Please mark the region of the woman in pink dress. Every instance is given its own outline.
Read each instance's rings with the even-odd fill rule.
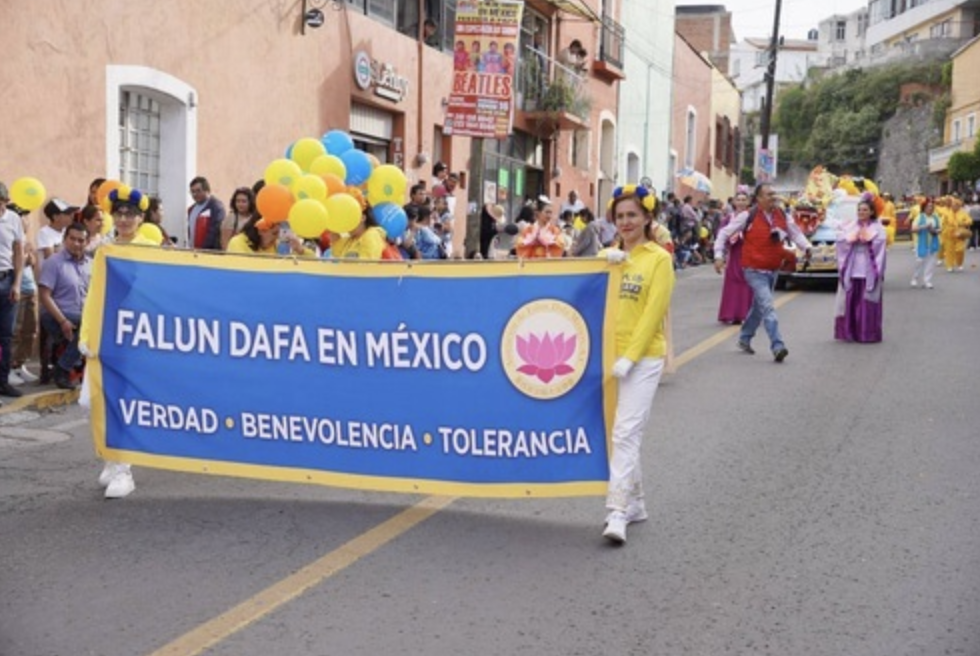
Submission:
[[[752,304],[752,292],[745,280],[741,262],[742,234],[738,233],[731,238],[726,246],[729,254],[724,274],[724,280],[718,316],[718,322],[732,324],[740,324],[747,316]],[[726,226],[734,217],[748,209],[750,203],[748,190],[740,187],[733,200],[735,209],[733,213],[728,213],[722,220],[720,228]]]

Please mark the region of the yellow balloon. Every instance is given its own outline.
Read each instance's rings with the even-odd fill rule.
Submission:
[[[334,155],[326,154],[318,157],[313,160],[310,166],[310,173],[322,176],[326,174],[334,174],[342,180],[346,180],[346,166],[340,158]]]
[[[291,190],[297,201],[309,198],[319,201],[325,200],[327,196],[327,186],[323,179],[317,175],[311,174],[306,174],[295,181]]]
[[[322,202],[308,198],[297,201],[290,210],[288,220],[290,229],[297,235],[304,239],[318,239],[328,228],[328,212]]]
[[[393,165],[387,164],[376,167],[367,181],[367,195],[373,206],[386,202],[392,202],[400,205],[404,202],[407,186],[407,179],[402,170]]]
[[[312,138],[301,138],[293,144],[290,156],[293,161],[298,164],[304,172],[310,171],[310,167],[313,161],[327,152],[320,140]]]
[[[156,244],[163,244],[163,234],[159,227],[156,224],[148,222],[143,222],[137,230],[137,234],[140,235]]]
[[[287,159],[276,159],[267,166],[264,175],[264,179],[267,184],[280,184],[290,189],[294,182],[304,174],[297,162]]]
[[[339,193],[328,197],[324,203],[329,217],[327,229],[337,234],[349,233],[358,226],[362,218],[362,209],[360,204],[351,194]]]
[[[40,181],[35,178],[29,177],[23,177],[15,181],[10,188],[10,200],[23,209],[30,211],[34,211],[43,205],[46,199],[46,191],[44,186]]]

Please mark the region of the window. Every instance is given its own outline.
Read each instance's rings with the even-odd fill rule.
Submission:
[[[716,116],[715,133],[715,152],[714,156],[717,163],[720,165],[724,164],[726,156],[726,150],[727,136],[724,122],[721,116]]]
[[[966,130],[967,132],[966,137],[971,138],[975,135],[976,129],[976,114],[970,114],[967,118],[967,126]]]
[[[755,67],[764,67],[768,65],[768,61],[769,59],[768,54],[768,50],[761,50],[755,53]]]
[[[835,22],[835,41],[844,41],[846,37],[846,21],[840,20]]]
[[[119,125],[120,141],[119,179],[129,185],[154,196],[159,195],[161,114],[158,101],[131,91],[123,91],[120,95]]]
[[[861,13],[858,17],[857,34],[859,37],[864,35],[866,33],[869,23],[869,15],[866,13]]]
[[[396,0],[347,0],[349,5],[356,10],[394,28],[397,24]]]
[[[930,26],[930,38],[945,38],[951,35],[951,19],[948,19],[940,23]]]
[[[589,141],[590,131],[586,130],[575,130],[572,136],[572,164],[577,168],[585,170],[589,169]]]
[[[952,142],[959,142],[961,139],[961,123],[960,119],[955,119],[952,124]]]
[[[688,107],[686,123],[686,135],[684,159],[685,166],[693,168],[694,164],[694,158],[696,147],[696,130],[697,114],[693,107]]]

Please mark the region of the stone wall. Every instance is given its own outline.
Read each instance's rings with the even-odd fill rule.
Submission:
[[[878,166],[875,178],[882,190],[897,196],[904,194],[921,193],[932,195],[940,193],[938,178],[929,173],[929,149],[941,145],[941,134],[933,124],[933,103],[929,102],[919,106],[900,107],[896,113],[883,127]]]

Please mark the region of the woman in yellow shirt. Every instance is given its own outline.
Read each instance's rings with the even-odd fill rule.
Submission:
[[[346,236],[331,234],[331,242],[330,257],[336,259],[349,259],[382,260],[382,254],[386,247],[386,233],[378,224],[370,207],[364,207],[361,220],[357,227]]]
[[[631,186],[614,190],[612,214],[623,249],[608,249],[601,252],[610,262],[624,262],[615,327],[616,361],[611,372],[618,381],[618,400],[612,432],[613,451],[610,460],[610,475],[606,506],[608,512],[603,536],[616,544],[626,543],[626,525],[647,519],[643,496],[639,449],[650,415],[651,406],[663,371],[667,347],[664,332],[664,322],[670,302],[675,279],[671,254],[654,241],[654,196],[643,186]]]
[[[270,224],[256,215],[252,215],[245,223],[241,230],[229,239],[226,250],[230,253],[278,255],[278,245],[282,232],[281,224]],[[285,237],[289,244],[291,254],[304,257],[313,257],[316,253],[311,249],[306,247],[301,239],[292,232],[288,232]]]

